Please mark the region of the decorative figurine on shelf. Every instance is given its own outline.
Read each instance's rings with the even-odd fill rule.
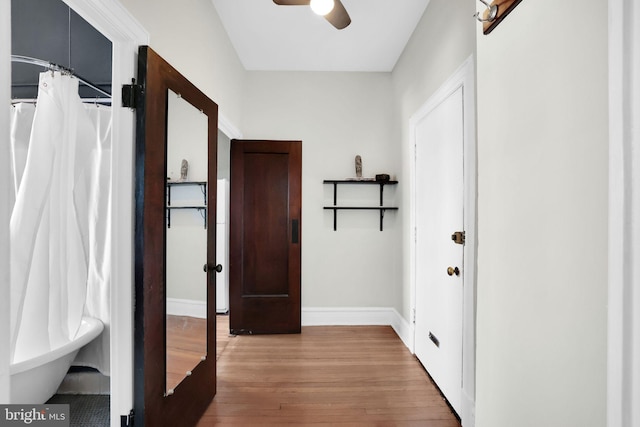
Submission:
[[[180,180],[183,181],[187,181],[188,169],[189,168],[188,161],[185,159],[183,159],[181,163],[181,171]]]
[[[363,178],[362,177],[362,160],[360,155],[356,155],[355,158],[355,165],[356,177],[359,179]]]

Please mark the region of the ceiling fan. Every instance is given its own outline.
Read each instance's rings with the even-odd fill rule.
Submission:
[[[326,20],[339,30],[343,29],[351,23],[351,19],[349,15],[340,0],[273,0],[275,4],[285,6],[302,5],[311,6],[315,13],[324,16]]]

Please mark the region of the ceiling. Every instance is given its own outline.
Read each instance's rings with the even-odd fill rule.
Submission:
[[[308,6],[278,6],[271,0],[212,0],[233,45],[242,63],[247,70],[344,71],[363,71],[386,72],[392,71],[405,46],[428,5],[429,0],[341,0],[352,20],[351,24],[343,30],[337,30],[322,17],[315,15]]]

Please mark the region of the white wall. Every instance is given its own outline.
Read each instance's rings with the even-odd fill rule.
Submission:
[[[233,48],[211,1],[207,0],[187,0],[183,1],[161,0],[121,0],[122,4],[135,16],[150,34],[150,47],[166,60],[195,85],[219,105],[219,113],[236,126],[240,123],[242,86],[245,72]]]
[[[475,27],[474,20],[469,18],[473,15],[475,5],[473,1],[431,0],[422,18],[392,73],[394,126],[393,149],[394,155],[401,164],[398,177],[401,183],[409,180],[411,150],[409,138],[409,119],[456,70],[469,56],[475,53]],[[409,251],[411,237],[409,204],[410,196],[408,184],[400,187],[398,197],[402,207],[400,211],[401,229],[398,238],[401,242],[401,268],[402,286],[398,288],[394,302],[396,308],[403,317],[408,320],[411,296],[410,291]]]
[[[398,232],[396,213],[387,212],[383,232],[379,232],[379,216],[373,212],[339,212],[337,231],[333,231],[333,216],[322,207],[332,204],[332,187],[322,183],[324,179],[342,179],[355,176],[354,156],[360,154],[363,160],[363,176],[374,176],[377,172],[395,175],[399,172],[390,125],[391,109],[391,82],[389,73],[267,72],[248,72],[244,103],[244,119],[242,123],[245,138],[302,140],[303,163],[302,168],[302,307],[390,307],[393,303],[395,289],[398,285],[396,236]],[[379,190],[373,186],[369,188],[357,187],[339,189],[339,202],[379,204]],[[392,204],[396,188],[385,187],[388,204]]]
[[[0,205],[0,403],[7,403],[9,399],[9,350],[10,346],[9,333],[9,288],[9,226],[10,212],[9,203],[3,202]],[[10,56],[11,46],[10,42],[11,32],[10,17],[10,1],[2,1],[0,7],[0,102],[7,106],[10,101]],[[9,138],[10,127],[8,109],[6,114],[0,115],[0,200],[5,201],[9,200],[10,167]]]
[[[607,55],[607,30],[606,7],[596,0],[538,1],[523,2],[488,36],[478,34],[478,168],[479,172],[478,225],[477,411],[477,427],[528,426],[561,426],[600,427],[606,425],[607,191],[608,172]]]

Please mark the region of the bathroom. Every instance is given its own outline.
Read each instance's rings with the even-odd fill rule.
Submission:
[[[13,206],[11,228],[12,265],[11,306],[12,377],[10,403],[70,404],[73,422],[94,425],[109,425],[110,363],[110,296],[111,278],[109,230],[110,226],[111,98],[112,48],[110,42],[62,1],[13,1],[12,6],[12,102],[12,181],[10,202]],[[72,70],[97,89],[43,66],[42,62],[50,62]],[[67,104],[67,89],[78,94],[80,101]],[[60,126],[71,114],[78,125]],[[56,319],[63,319],[63,330],[55,331]],[[74,178],[63,177],[65,170],[75,172]],[[63,135],[68,138],[64,144],[55,144]],[[88,327],[88,334],[80,341],[83,329]]]

